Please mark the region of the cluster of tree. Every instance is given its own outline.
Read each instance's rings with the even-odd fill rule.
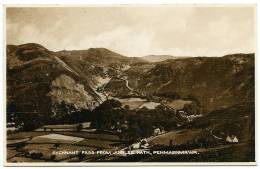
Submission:
[[[92,122],[91,124],[93,128],[102,129],[102,130],[106,130],[117,123],[117,122],[121,122],[125,120],[127,117],[127,109],[122,108],[121,106],[122,106],[120,102],[112,99],[113,100],[107,100],[93,110],[92,115]]]
[[[54,105],[54,109],[49,123],[52,124],[70,124],[83,122],[88,121],[90,121],[91,117],[91,111],[90,111],[86,109],[76,109],[73,105],[67,104],[63,101],[60,104]]]
[[[62,102],[59,104],[54,106],[54,111],[50,113],[44,112],[43,113],[39,112],[27,112],[23,113],[23,112],[10,113],[9,117],[11,118],[11,113],[12,115],[12,121],[17,125],[18,125],[22,126],[22,130],[26,131],[30,131],[41,127],[44,125],[51,124],[70,124],[83,122],[88,121],[90,121],[91,117],[91,112],[88,110],[83,109],[79,110],[76,109],[73,105],[69,105],[64,102]]]
[[[103,130],[110,130],[115,128],[119,130],[123,139],[132,142],[139,138],[143,137],[147,137],[152,135],[155,128],[159,128],[167,130],[170,130],[176,127],[179,122],[180,124],[182,119],[180,119],[176,116],[174,111],[162,105],[157,106],[155,109],[150,109],[144,108],[136,110],[130,110],[128,106],[122,106],[120,102],[112,99],[113,100],[108,100],[104,102],[92,112],[92,127]]]
[[[193,103],[185,104],[183,108],[183,109],[188,115],[192,115],[201,114],[203,113],[203,111],[202,107],[195,102],[191,102]]]
[[[160,93],[155,93],[155,95],[160,97],[167,98],[175,100],[175,99],[179,99],[182,97],[176,92],[158,92]]]
[[[34,113],[35,112],[29,113],[27,113],[19,112],[14,115],[14,121],[16,125],[20,125],[21,127],[20,129],[24,131],[31,131],[40,127],[44,125],[47,121],[47,120],[46,116],[50,116],[50,114]]]

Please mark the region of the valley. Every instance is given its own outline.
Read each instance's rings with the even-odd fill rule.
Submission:
[[[91,48],[87,50],[78,50],[53,52],[38,44],[31,43],[17,46],[13,45],[7,45],[7,161],[12,162],[90,162],[98,161],[102,162],[125,161],[212,161],[216,162],[237,160],[254,162],[254,54],[236,54],[219,57],[187,57],[170,59],[167,55],[166,60],[152,61],[124,56],[104,48]],[[181,151],[194,150],[199,154],[185,155],[146,155],[140,154],[116,155],[112,153],[120,150],[129,151]],[[78,152],[75,154],[52,154],[63,150]],[[241,157],[237,158],[238,149],[241,149]],[[85,151],[96,152],[88,154],[81,153]],[[236,139],[236,143],[228,141]],[[102,151],[111,153],[97,153]],[[220,153],[223,157],[219,158]]]

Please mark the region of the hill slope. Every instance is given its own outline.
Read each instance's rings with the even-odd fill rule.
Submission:
[[[135,64],[121,75],[127,78],[129,82],[129,86],[142,95],[147,96],[151,95],[155,96],[168,97],[174,99],[181,97],[189,99],[192,98],[198,100],[204,107],[208,111],[224,107],[230,106],[243,101],[254,101],[254,54],[235,54],[233,55],[229,55],[222,57],[203,57],[169,60],[163,62],[155,63]],[[119,96],[126,93],[118,93]],[[111,91],[111,88],[106,90]],[[113,86],[112,84],[107,86]]]
[[[172,59],[184,59],[189,57],[182,56],[178,57],[179,56],[164,55],[148,55],[146,56],[141,57],[142,59],[147,61],[150,62],[159,62]]]
[[[8,110],[16,112],[36,112],[40,113],[55,112],[56,107],[63,102],[67,105],[72,106],[77,109],[92,109],[104,100],[101,95],[96,92],[96,88],[102,83],[102,80],[106,79],[116,74],[133,60],[103,48],[99,48],[79,51],[68,51],[52,52],[38,44],[31,43],[17,46],[13,45],[7,45],[7,84]]]
[[[104,48],[93,48],[86,50],[79,50],[54,52],[49,50],[38,44],[31,43],[17,46],[13,45],[7,45],[7,82],[8,112],[25,112],[48,113],[54,114],[60,109],[60,105],[65,105],[72,108],[68,111],[81,110],[91,110],[104,101],[109,94],[115,97],[146,97],[150,99],[159,98],[163,100],[173,101],[175,99],[180,99],[194,100],[203,107],[205,113],[224,107],[228,107],[243,102],[254,101],[254,54],[237,54],[220,57],[204,57],[173,59],[160,62],[146,62],[142,59],[126,57]]]

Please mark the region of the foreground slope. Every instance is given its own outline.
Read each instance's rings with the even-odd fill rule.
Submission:
[[[30,113],[34,112],[41,113],[54,113],[59,110],[61,103],[71,107],[76,110],[85,109],[91,110],[104,100],[99,93],[96,92],[97,86],[110,76],[117,73],[118,71],[132,61],[128,58],[103,48],[99,48],[80,51],[65,51],[55,52],[51,51],[38,44],[31,43],[17,46],[13,45],[7,45],[7,82],[8,112],[17,112]]]

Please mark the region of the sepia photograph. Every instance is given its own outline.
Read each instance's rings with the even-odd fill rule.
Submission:
[[[59,5],[49,6],[39,5],[23,6],[15,5],[5,6],[4,30],[5,34],[5,74],[6,78],[5,103],[5,164],[41,164],[45,165],[56,164],[117,164],[121,163],[138,164],[151,164],[156,162],[168,164],[210,163],[255,164],[255,64],[256,42],[256,5],[193,5],[91,5],[65,6]]]

